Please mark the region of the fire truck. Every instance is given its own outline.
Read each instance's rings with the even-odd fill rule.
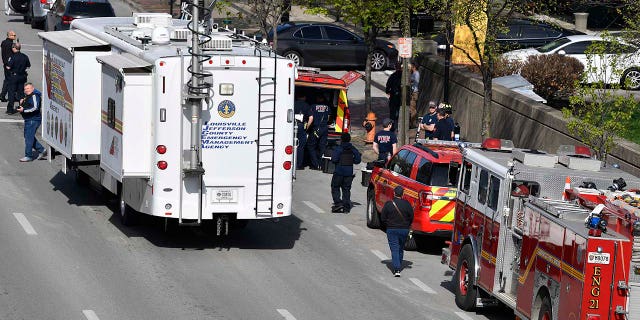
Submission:
[[[564,200],[571,183],[583,186],[601,185],[614,187],[613,179],[623,178],[633,188],[640,186],[640,179],[613,167],[605,166],[599,161],[591,158],[587,147],[561,146],[555,155],[536,150],[516,149],[509,140],[488,139],[479,145],[470,144],[461,146],[463,158],[459,181],[452,238],[449,248],[443,249],[443,263],[454,269],[453,284],[456,304],[464,311],[500,302],[512,309],[518,318],[551,320],[562,319],[634,319],[630,311],[638,305],[637,298],[630,294],[630,289],[637,276],[631,275],[630,264],[633,253],[633,241],[617,227],[611,228],[602,206],[589,209],[573,201]]]
[[[293,116],[295,65],[268,48],[238,33],[200,22],[200,12],[206,8],[193,5],[192,21],[172,19],[171,15],[156,13],[134,13],[132,17],[81,19],[73,21],[70,31],[38,33],[43,40],[43,138],[49,146],[49,155],[61,154],[63,159],[62,170],[75,169],[80,181],[92,180],[118,197],[123,225],[130,224],[139,213],[165,218],[165,226],[201,225],[205,221],[215,221],[218,234],[227,234],[230,223],[241,226],[250,220],[286,217],[291,214],[294,141]]]

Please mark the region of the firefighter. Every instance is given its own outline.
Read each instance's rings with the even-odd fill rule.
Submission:
[[[350,193],[351,188],[354,177],[353,165],[361,163],[361,153],[350,143],[351,137],[349,133],[341,133],[341,144],[335,148],[332,155],[331,160],[335,165],[335,169],[331,181],[331,192],[333,200],[332,212],[340,212],[349,213],[351,208]]]
[[[31,66],[29,59],[26,55],[20,52],[21,48],[20,43],[14,43],[12,46],[13,53],[9,59],[5,68],[9,71],[8,92],[8,101],[6,113],[11,115],[17,113],[14,109],[14,102],[18,101],[24,96],[23,89],[27,79],[27,74],[26,70]]]
[[[402,266],[404,245],[408,236],[409,232],[414,216],[414,210],[410,203],[402,198],[404,190],[401,186],[394,187],[394,198],[386,202],[383,207],[380,218],[383,224],[386,228],[387,237],[392,257],[392,265],[395,278],[400,276]]]
[[[309,153],[309,157],[311,162],[311,169],[316,170],[322,170],[321,164],[321,159],[324,154],[327,145],[328,125],[328,121],[330,109],[328,105],[325,101],[325,97],[320,93],[316,97],[315,102],[312,106],[311,110],[312,110],[313,121],[309,136],[307,143],[307,149]]]
[[[384,160],[385,162],[389,160],[393,154],[395,154],[397,150],[397,138],[395,132],[392,132],[393,122],[390,118],[385,118],[382,123],[383,129],[377,133],[374,138],[373,145],[373,150],[378,156],[377,160]]]
[[[311,106],[306,101],[306,97],[304,92],[296,92],[296,96],[294,104],[294,110],[297,127],[297,131],[298,145],[296,149],[296,156],[297,170],[303,170],[305,166],[304,161],[304,152],[307,142],[307,128],[309,128],[313,122],[313,116]]]
[[[422,121],[420,125],[421,129],[425,130],[425,139],[433,139],[434,134],[435,130],[435,125],[437,121],[437,109],[435,101],[429,101],[429,105],[428,108],[429,112],[422,117]]]
[[[395,132],[397,129],[396,124],[399,118],[399,113],[401,102],[401,89],[402,67],[402,63],[397,62],[395,66],[395,71],[389,77],[386,83],[385,92],[389,99],[388,108],[389,106],[389,116],[393,121],[392,129],[391,130]]]
[[[439,110],[437,114],[438,121],[435,126],[434,140],[440,140],[451,141],[453,138],[453,127],[451,127],[449,122],[446,118],[446,112],[443,110]]]

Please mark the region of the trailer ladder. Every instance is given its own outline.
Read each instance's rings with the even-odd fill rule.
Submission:
[[[272,216],[273,210],[273,190],[275,163],[275,137],[276,115],[276,95],[277,55],[273,52],[273,68],[271,68],[267,62],[267,70],[272,70],[272,72],[264,72],[263,61],[263,50],[255,49],[259,56],[259,73],[256,79],[258,83],[258,121],[256,145],[257,146],[256,189],[256,201],[254,209],[257,217],[267,217]],[[270,58],[272,55],[272,51],[268,50]]]

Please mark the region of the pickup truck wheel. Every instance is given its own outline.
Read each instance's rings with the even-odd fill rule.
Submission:
[[[456,270],[453,279],[456,305],[463,310],[468,311],[475,309],[477,292],[474,286],[475,278],[475,262],[471,245],[467,244],[461,250]]]
[[[366,212],[367,224],[368,227],[374,229],[379,229],[380,227],[380,218],[378,213],[377,210],[375,202],[374,192],[370,191],[369,193],[368,191],[367,204],[367,208]]]
[[[416,235],[412,232],[414,231],[410,231],[408,236],[405,242],[404,249],[410,251],[414,251],[418,248],[416,240]]]

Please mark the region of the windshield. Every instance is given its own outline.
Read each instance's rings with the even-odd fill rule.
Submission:
[[[546,53],[552,51],[561,46],[571,41],[567,38],[561,38],[559,39],[551,42],[536,49],[538,51],[542,53]]]

